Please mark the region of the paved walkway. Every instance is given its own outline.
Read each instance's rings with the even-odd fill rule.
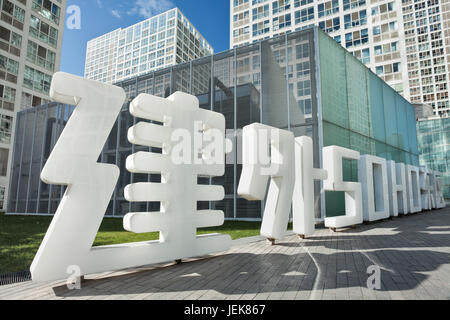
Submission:
[[[326,229],[319,229],[314,236],[304,241],[292,235],[272,247],[265,241],[250,242],[240,241],[226,254],[186,262],[180,265],[155,266],[147,268],[110,273],[87,277],[81,290],[69,291],[63,282],[40,284],[30,282],[0,287],[0,299],[170,299],[175,300],[190,299],[241,299],[245,300],[286,299],[450,299],[450,208],[367,225],[334,233]],[[381,290],[369,290],[366,285],[369,275],[367,270],[370,265],[381,266]]]

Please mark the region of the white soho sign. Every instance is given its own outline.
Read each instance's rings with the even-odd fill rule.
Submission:
[[[120,171],[118,166],[96,162],[125,101],[124,89],[58,72],[53,77],[50,94],[56,102],[77,105],[41,174],[41,179],[48,184],[67,185],[67,189],[31,267],[32,278],[37,282],[64,279],[70,266],[77,266],[83,275],[134,267],[227,251],[231,245],[231,237],[217,234],[197,236],[197,228],[217,226],[224,223],[224,212],[212,210],[197,211],[197,201],[221,201],[224,197],[223,186],[198,185],[198,176],[212,177],[225,175],[225,154],[231,150],[230,142],[225,138],[225,119],[222,114],[200,109],[198,99],[193,96],[178,92],[166,99],[144,94],[137,97],[130,105],[131,115],[143,120],[128,130],[128,139],[132,144],[163,149],[162,153],[140,152],[129,156],[126,163],[127,170],[133,173],[162,175],[161,183],[136,183],[125,187],[125,198],[131,202],[144,202],[157,201],[161,203],[160,212],[126,214],[123,221],[124,229],[136,233],[160,232],[159,241],[99,247],[92,246],[119,177]],[[310,236],[315,232],[314,199],[314,180],[323,180],[324,191],[345,192],[346,215],[325,219],[325,226],[332,228],[341,228],[379,219],[428,209],[445,207],[442,185],[442,174],[423,168],[407,166],[371,156],[362,156],[356,151],[334,146],[323,148],[324,169],[313,168],[313,143],[310,137],[295,138],[291,132],[258,124],[253,124],[243,129],[243,169],[237,193],[249,200],[266,200],[261,235],[273,240],[285,237],[292,204],[294,232],[302,236]],[[343,181],[343,159],[359,160],[359,182]]]

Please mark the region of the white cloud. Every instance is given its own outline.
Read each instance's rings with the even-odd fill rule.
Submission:
[[[111,14],[115,17],[120,19],[121,17],[121,16],[118,10],[115,9],[111,11]]]
[[[171,0],[135,0],[134,7],[130,10],[128,12],[129,15],[133,15],[137,14],[142,17],[147,18],[168,10],[175,7]]]
[[[101,8],[103,7],[102,2],[101,0],[96,0],[98,7]]]

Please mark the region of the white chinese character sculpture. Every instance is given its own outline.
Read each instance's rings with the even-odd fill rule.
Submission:
[[[92,247],[119,176],[119,168],[114,165],[97,163],[99,156],[125,100],[125,93],[121,88],[58,72],[54,74],[50,92],[51,97],[58,102],[77,105],[40,176],[45,183],[67,185],[67,190],[31,266],[32,280],[37,281],[48,281],[64,279],[71,275],[66,273],[74,265],[80,270],[80,275],[85,275],[182,259],[227,250],[232,242],[229,236],[210,235],[196,238],[196,228],[221,224],[223,220],[223,212],[196,212],[196,200],[219,200],[223,198],[223,188],[197,185],[197,175],[223,175],[225,163],[206,165],[200,161],[197,165],[172,165],[167,153],[171,148],[170,135],[175,128],[187,128],[192,135],[194,129],[194,120],[202,120],[204,134],[210,141],[215,136],[216,140],[205,148],[199,147],[203,152],[204,161],[210,163],[213,154],[216,159],[224,158],[224,135],[217,135],[216,127],[222,134],[226,125],[222,115],[200,110],[195,97],[177,93],[166,100],[149,96],[141,96],[133,102],[132,109],[135,116],[156,120],[164,123],[164,127],[141,123],[130,130],[130,139],[138,144],[162,146],[166,153],[162,155],[139,153],[130,157],[127,163],[128,168],[136,172],[163,172],[163,183],[158,186],[150,184],[138,184],[127,187],[127,197],[133,201],[162,201],[162,213],[129,214],[123,223],[127,229],[137,232],[148,230],[161,232],[160,241],[99,247]]]
[[[326,171],[313,168],[313,143],[311,138],[307,137],[294,138],[294,135],[290,132],[259,124],[253,124],[244,128],[243,133],[243,168],[238,190],[238,194],[248,200],[263,200],[265,196],[268,182],[270,177],[270,185],[267,197],[261,230],[261,234],[271,240],[279,240],[285,236],[289,219],[291,204],[293,204],[293,232],[303,237],[311,235],[315,232],[314,199],[314,181],[327,178]],[[270,147],[271,154],[264,162],[264,158]]]
[[[363,155],[359,161],[358,168],[359,181],[362,185],[363,205],[363,213],[364,221],[368,221],[370,222],[390,218],[388,183],[388,178],[386,160],[382,158],[370,155]]]
[[[323,148],[324,169],[328,172],[328,178],[324,182],[324,187],[325,191],[336,192],[345,192],[345,216],[329,217],[325,218],[325,226],[332,229],[342,228],[357,225],[363,223],[362,187],[360,182],[350,182],[344,181],[343,174],[343,159],[354,160],[360,161],[360,153],[346,148],[335,146],[331,146]]]
[[[75,109],[42,171],[41,178],[47,184],[68,185],[67,189],[48,230],[31,266],[32,280],[43,281],[65,279],[68,275],[65,270],[72,265],[78,266],[86,273],[109,270],[110,266],[103,254],[109,249],[99,249],[91,248],[113,192],[119,176],[119,168],[113,165],[96,163],[125,100],[125,94],[123,89],[63,73],[55,73],[53,78],[49,95],[55,100],[62,103],[76,105]]]
[[[130,111],[135,117],[158,122],[164,125],[142,122],[129,129],[129,142],[143,146],[162,148],[163,154],[141,152],[131,155],[127,160],[126,167],[131,173],[151,174],[161,174],[162,183],[138,183],[127,186],[125,190],[125,198],[131,202],[142,202],[161,201],[161,212],[139,213],[128,213],[124,219],[124,229],[135,233],[160,232],[160,241],[153,245],[154,255],[161,261],[173,260],[204,255],[228,250],[231,245],[231,237],[217,234],[197,236],[197,228],[217,226],[224,224],[224,215],[222,211],[205,210],[197,211],[197,201],[217,201],[225,199],[223,186],[198,185],[198,176],[223,176],[225,171],[225,119],[222,114],[200,109],[198,98],[178,91],[166,99],[146,94],[139,95],[130,105]],[[181,137],[180,143],[172,142]]]
[[[275,128],[260,124],[253,124],[243,128],[243,167],[240,182],[238,188],[238,194],[249,201],[263,200],[265,196],[270,177],[270,182],[261,229],[261,235],[271,240],[283,239],[286,235],[295,183],[294,171],[295,169],[295,157],[294,136],[291,132]]]

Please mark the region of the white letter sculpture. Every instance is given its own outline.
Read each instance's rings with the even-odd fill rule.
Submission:
[[[33,281],[48,281],[66,279],[69,275],[65,272],[69,266],[78,266],[82,275],[97,273],[169,261],[227,250],[232,242],[229,236],[204,236],[196,239],[196,227],[223,223],[223,213],[197,213],[195,205],[198,199],[223,199],[223,191],[209,186],[201,187],[196,185],[197,173],[223,174],[224,165],[201,167],[182,166],[174,168],[165,155],[139,154],[132,156],[129,165],[139,171],[166,172],[166,185],[156,186],[133,186],[128,189],[128,197],[135,199],[152,199],[163,201],[166,211],[158,214],[148,214],[148,218],[130,215],[125,224],[131,229],[140,231],[136,223],[140,218],[146,229],[162,230],[162,238],[158,241],[100,247],[92,247],[119,176],[119,169],[114,165],[97,163],[100,154],[125,100],[125,93],[121,88],[62,73],[54,73],[50,93],[51,97],[58,102],[77,105],[40,176],[45,183],[67,185],[67,189],[35,258],[31,267]],[[167,141],[167,132],[176,127],[191,127],[190,119],[208,119],[207,125],[224,129],[224,116],[198,110],[198,101],[186,95],[175,94],[167,100],[144,96],[145,101],[156,105],[141,105],[139,99],[133,103],[135,115],[147,117],[149,112],[155,120],[164,121],[165,127],[147,130],[146,125],[136,128],[136,139],[144,141]],[[168,190],[169,184],[174,189]],[[157,194],[146,194],[153,191]],[[154,133],[158,136],[148,136]],[[190,187],[185,187],[187,181]],[[153,223],[149,219],[155,219]]]
[[[309,137],[300,137],[295,139],[295,185],[293,197],[293,232],[299,235],[303,238],[314,234],[315,230],[314,199],[314,180],[327,180],[328,174],[326,170],[313,168],[313,140]]]
[[[253,124],[244,128],[243,133],[243,169],[237,193],[248,200],[264,200],[269,178],[271,178],[261,230],[261,234],[272,241],[282,239],[286,234],[291,206],[293,203],[293,231],[303,238],[315,233],[314,197],[314,180],[323,180],[328,176],[325,170],[313,168],[313,140],[309,137],[301,137],[297,138],[290,132],[259,124]],[[267,152],[271,148],[271,156],[264,162],[262,152]],[[263,165],[271,166],[266,169]]]
[[[433,173],[433,183],[434,187],[433,191],[434,203],[434,208],[437,209],[441,209],[446,207],[446,204],[445,199],[443,193],[442,176],[443,176],[441,172],[435,171]]]
[[[411,165],[405,165],[407,191],[408,199],[408,213],[417,213],[422,211],[421,198],[420,186],[419,173],[419,168]]]
[[[360,153],[346,148],[335,146],[324,147],[323,150],[324,168],[328,173],[328,178],[324,183],[324,187],[325,191],[330,191],[337,192],[341,191],[345,192],[345,216],[331,217],[325,219],[325,226],[332,229],[343,228],[356,225],[363,223],[362,202],[362,190],[361,183],[357,182],[345,182],[343,179],[343,159],[355,160],[359,161],[360,157]]]
[[[131,104],[130,111],[134,117],[160,122],[164,125],[141,122],[129,130],[129,142],[143,146],[162,148],[163,154],[139,152],[130,156],[127,160],[126,166],[130,172],[145,174],[161,174],[163,183],[138,183],[127,186],[125,190],[125,198],[131,202],[142,202],[161,201],[161,212],[141,213],[130,213],[124,217],[124,228],[130,232],[141,233],[160,231],[160,240],[152,245],[156,257],[163,261],[199,256],[228,250],[231,245],[231,238],[227,235],[214,234],[197,237],[197,228],[217,226],[224,223],[224,211],[197,210],[197,201],[219,201],[224,199],[224,190],[223,186],[198,185],[198,176],[222,176],[225,172],[225,118],[222,114],[200,109],[198,99],[194,96],[177,91],[167,99],[141,93]],[[174,137],[191,136],[183,151],[182,161],[175,159],[176,155],[170,153],[174,146]],[[218,132],[212,148],[205,148],[202,142],[211,136]],[[203,131],[203,137],[199,131]]]
[[[405,164],[403,163],[396,163],[395,165],[396,177],[396,186],[393,186],[393,190],[397,189],[398,210],[398,214],[400,214],[404,215],[408,214],[408,203],[407,190]]]
[[[426,167],[421,167],[419,168],[420,182],[421,198],[422,210],[432,210],[432,209],[434,205],[434,200],[432,196],[433,191],[434,187],[432,184],[432,179],[433,181],[432,174],[433,174],[431,170],[430,170]]]
[[[389,206],[390,216],[393,217],[397,217],[399,212],[398,205],[399,200],[398,199],[398,194],[399,192],[402,188],[402,186],[398,186],[397,182],[396,169],[396,165],[395,161],[390,160],[386,162],[387,168],[388,185],[389,201]]]
[[[292,199],[295,183],[294,171],[295,169],[295,158],[294,137],[293,133],[260,124],[253,124],[243,128],[243,168],[237,194],[250,201],[263,200],[265,196],[269,179],[270,177],[270,185],[267,197],[261,229],[261,235],[271,240],[276,240],[283,239],[286,235]],[[269,147],[271,151],[271,155],[266,160],[262,158],[268,154]]]
[[[363,204],[363,214],[364,220],[370,222],[390,218],[389,205],[388,180],[386,163],[385,159],[370,155],[363,155],[358,164],[358,170],[359,180],[362,184]]]

